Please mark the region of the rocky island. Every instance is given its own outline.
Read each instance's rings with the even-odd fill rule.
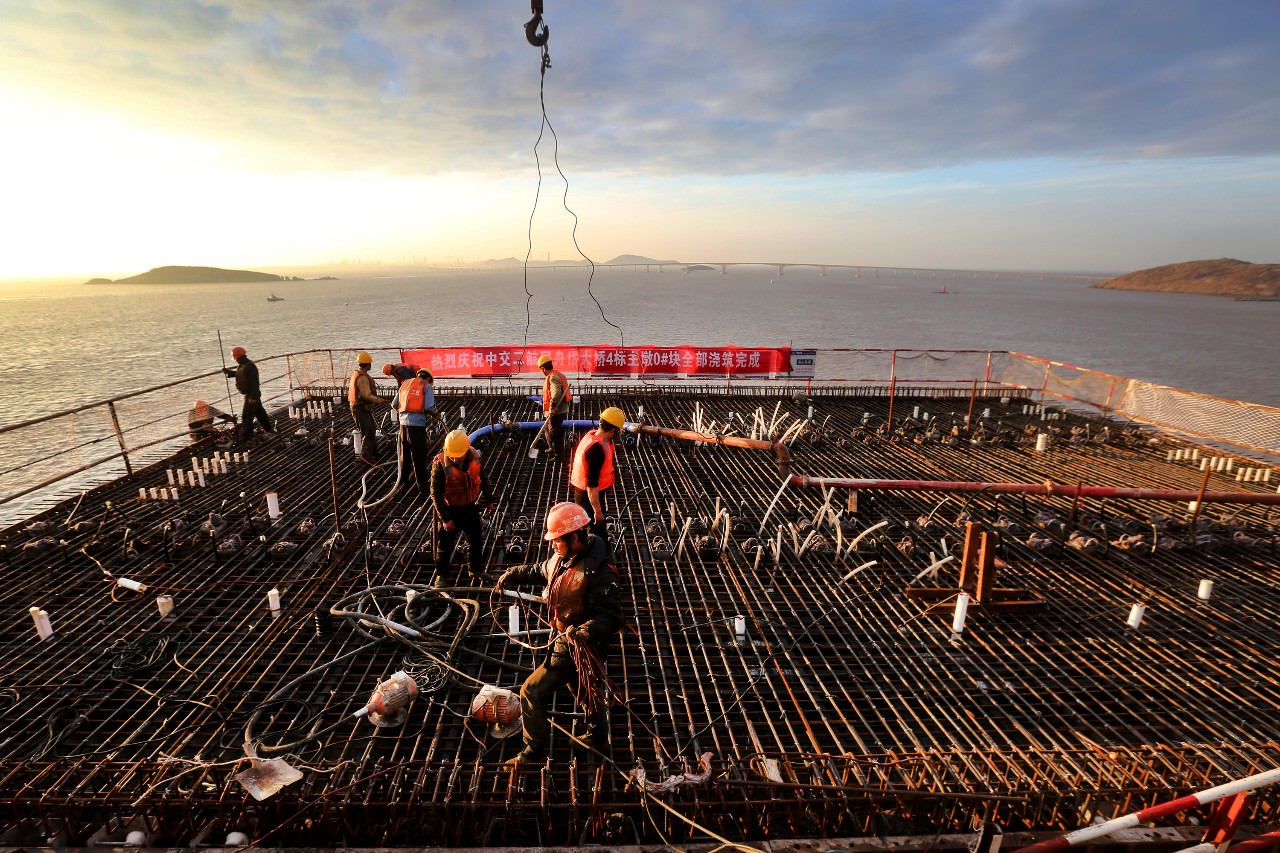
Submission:
[[[1092,285],[1098,288],[1189,293],[1230,296],[1243,300],[1280,300],[1280,264],[1255,264],[1238,260],[1225,258],[1172,264],[1138,271]]]
[[[187,284],[300,281],[301,278],[244,270],[234,270],[210,267],[190,266],[162,266],[132,277],[112,281],[104,278],[91,279],[87,284]]]

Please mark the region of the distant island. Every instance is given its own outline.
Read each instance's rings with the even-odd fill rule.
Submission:
[[[1280,300],[1280,264],[1255,264],[1238,260],[1225,258],[1172,264],[1138,271],[1092,285],[1097,288],[1188,293],[1229,296],[1244,300]]]
[[[115,280],[104,278],[93,278],[85,283],[92,285],[115,284],[191,284],[302,281],[308,280],[298,276],[285,276],[246,270],[238,270],[197,266],[162,266],[132,277]],[[322,281],[339,280],[334,276],[322,276],[313,280]]]

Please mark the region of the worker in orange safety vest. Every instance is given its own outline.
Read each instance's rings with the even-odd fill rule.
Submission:
[[[574,489],[574,501],[587,512],[591,519],[591,532],[607,542],[605,495],[614,486],[614,440],[625,422],[625,415],[622,409],[610,406],[601,413],[598,427],[582,436],[575,450],[570,473],[570,482]]]
[[[540,434],[535,444],[544,442],[548,450],[548,458],[555,458],[563,455],[563,424],[568,414],[573,397],[569,382],[563,373],[555,368],[551,357],[544,354],[538,358],[538,366],[544,377],[542,396],[543,417],[548,422],[544,426],[545,434]]]
[[[357,359],[357,369],[350,375],[348,387],[348,400],[353,418],[360,431],[362,443],[361,458],[370,463],[377,461],[379,454],[373,411],[375,406],[390,405],[389,401],[377,396],[373,378],[369,375],[372,359],[368,352],[360,352]]]
[[[483,566],[481,511],[484,503],[492,501],[491,489],[482,465],[480,452],[472,446],[465,431],[457,428],[446,435],[442,452],[435,457],[431,471],[430,494],[440,525],[436,539],[436,567],[442,579],[450,567],[452,554],[460,532],[466,535],[469,549],[469,569],[473,577],[480,578]]]
[[[399,414],[399,428],[400,482],[407,483],[410,471],[421,494],[425,497],[430,494],[430,482],[428,474],[428,463],[430,459],[427,442],[427,429],[428,417],[439,420],[435,413],[433,375],[425,368],[419,368],[413,378],[401,383],[397,396],[396,410]]]

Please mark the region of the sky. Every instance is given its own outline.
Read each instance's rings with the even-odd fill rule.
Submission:
[[[1207,257],[1280,263],[1280,4],[1272,0],[929,0],[753,0],[641,3],[612,0],[544,0],[551,65],[540,78],[541,54],[524,39],[529,4],[488,0],[7,0],[0,5],[0,157],[6,177],[0,216],[0,279],[71,275],[123,277],[164,263],[274,269],[354,263],[459,263],[514,256],[609,259],[623,252],[686,261],[771,261],[974,269],[1125,271]]]

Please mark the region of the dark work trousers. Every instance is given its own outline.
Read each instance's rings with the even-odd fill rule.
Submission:
[[[588,491],[574,487],[574,501],[587,512],[588,517],[592,519],[589,531],[608,543],[607,528],[607,522],[597,523],[594,519],[594,510],[590,501]],[[601,491],[599,496],[602,510],[606,517],[609,510],[608,501],[610,490],[606,489]]]
[[[564,458],[564,452],[563,444],[564,440],[564,433],[563,424],[566,419],[566,414],[553,414],[550,419],[550,424],[548,428],[550,434],[548,442],[549,450],[552,453],[558,458]]]
[[[245,396],[241,419],[241,440],[247,440],[252,437],[254,430],[254,424],[255,418],[259,422],[266,433],[273,433],[274,429],[271,421],[264,407],[259,399],[251,399]]]
[[[553,654],[526,679],[520,690],[523,733],[525,748],[537,754],[545,754],[549,745],[551,729],[548,713],[553,694],[562,686],[577,683],[578,673],[570,656]],[[609,716],[607,702],[602,702],[600,707],[587,720],[586,738],[597,748],[607,747],[609,739]]]
[[[467,536],[469,547],[469,567],[472,574],[479,576],[483,567],[483,554],[482,547],[483,531],[480,512],[476,503],[459,506],[446,506],[437,542],[436,559],[437,570],[443,577],[450,567],[452,554],[460,532]],[[447,531],[442,524],[447,520],[453,520],[455,529]]]
[[[361,434],[363,443],[361,456],[371,460],[378,460],[379,450],[376,435],[376,428],[371,408],[367,403],[351,404],[351,412],[354,420]]]
[[[430,493],[429,468],[431,458],[428,453],[426,433],[426,426],[409,426],[402,423],[399,428],[400,480],[403,485],[408,483],[411,471],[413,479],[422,495],[426,497]]]

